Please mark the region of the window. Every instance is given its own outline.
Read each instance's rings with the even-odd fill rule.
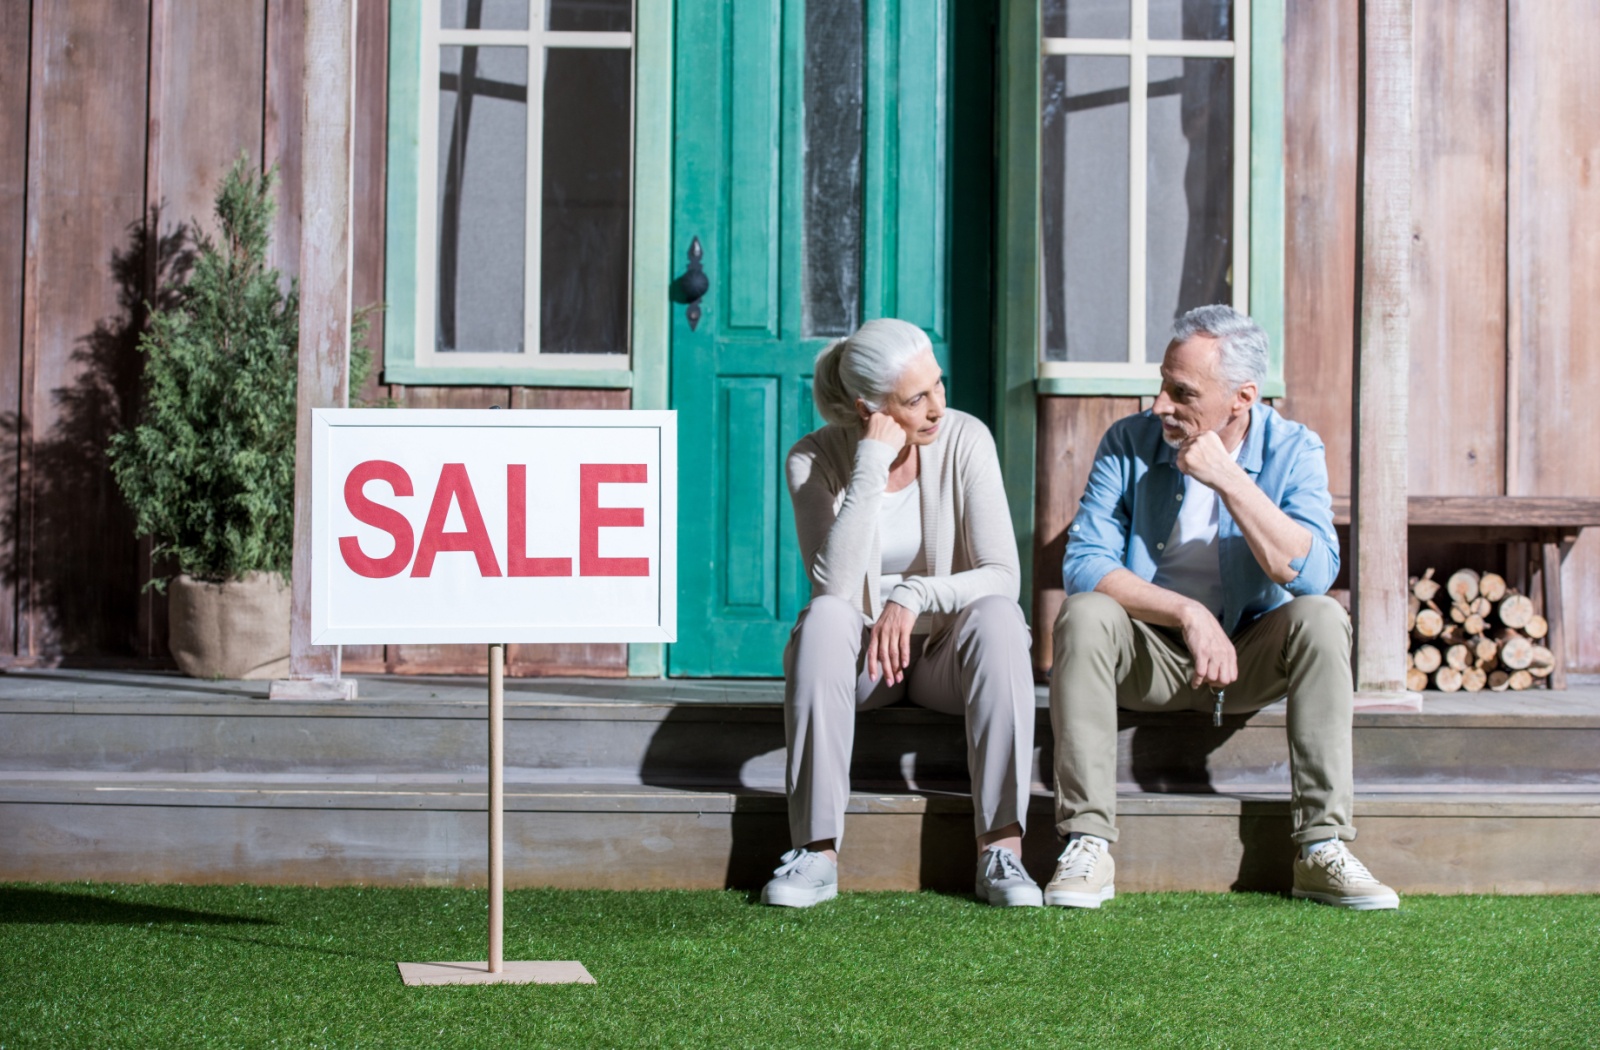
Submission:
[[[639,69],[664,68],[670,59],[670,14],[666,15],[667,39],[648,68],[635,54],[636,18],[663,20],[661,0],[615,0],[413,0],[395,3],[391,16],[389,322],[384,375],[388,382],[630,385],[633,365],[635,256],[639,222],[658,228],[670,215],[638,213],[635,99],[645,100]]]
[[[1252,51],[1252,0],[1044,0],[1040,11],[1039,144],[1038,377],[1047,393],[1154,393],[1168,329],[1175,318],[1194,306],[1226,301],[1245,311],[1266,302],[1252,295],[1252,254],[1267,240],[1252,237],[1252,65],[1265,52],[1281,56],[1281,44]],[[1275,0],[1253,0],[1256,6],[1272,7]]]

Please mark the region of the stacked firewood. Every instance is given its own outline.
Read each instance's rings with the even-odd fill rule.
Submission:
[[[1523,690],[1548,677],[1554,669],[1554,653],[1542,643],[1549,629],[1544,617],[1536,614],[1532,600],[1509,586],[1500,574],[1462,569],[1451,574],[1441,587],[1431,567],[1420,577],[1412,577],[1407,625],[1412,639],[1406,670],[1407,689],[1418,692],[1431,686],[1443,692],[1493,690]]]

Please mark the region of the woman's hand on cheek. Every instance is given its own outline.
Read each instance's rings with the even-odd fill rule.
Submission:
[[[883,442],[898,451],[906,445],[907,437],[904,429],[897,421],[885,413],[879,411],[872,413],[865,421],[865,429],[864,438]]]
[[[891,601],[886,603],[870,634],[867,653],[869,678],[878,680],[881,671],[885,684],[892,686],[903,680],[910,660],[912,631],[916,620],[915,614],[905,607]]]

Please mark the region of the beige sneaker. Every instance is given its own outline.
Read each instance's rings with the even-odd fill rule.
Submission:
[[[1103,841],[1089,837],[1080,837],[1070,842],[1060,856],[1053,877],[1045,889],[1044,900],[1047,905],[1098,909],[1103,902],[1114,899],[1114,863]]]
[[[1352,853],[1342,841],[1336,841],[1311,854],[1309,858],[1297,857],[1294,863],[1293,897],[1312,900],[1335,906],[1359,910],[1398,909],[1399,897],[1393,889],[1380,883]]]

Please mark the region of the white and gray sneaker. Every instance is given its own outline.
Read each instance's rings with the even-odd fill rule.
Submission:
[[[1054,906],[1099,908],[1103,902],[1114,899],[1114,863],[1104,840],[1091,836],[1082,836],[1072,840],[1059,857],[1054,875],[1045,892],[1045,903]]]
[[[1014,852],[1004,847],[992,846],[984,850],[978,859],[975,883],[975,896],[993,906],[1008,907],[1022,906],[1029,907],[1042,906],[1043,898],[1041,889],[1025,870]]]
[[[762,904],[787,907],[807,907],[834,898],[837,893],[837,867],[835,862],[822,853],[797,848],[784,853],[773,877],[761,891]]]

